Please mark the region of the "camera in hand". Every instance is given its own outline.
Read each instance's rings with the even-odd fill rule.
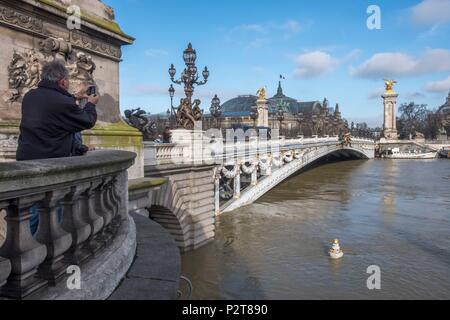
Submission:
[[[97,86],[93,85],[95,86],[90,86],[87,90],[87,95],[90,96],[97,96],[98,90],[97,91]]]

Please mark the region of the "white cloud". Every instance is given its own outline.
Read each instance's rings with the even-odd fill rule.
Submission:
[[[352,60],[358,57],[360,53],[360,49],[354,49],[349,53],[342,58],[338,58],[334,57],[326,51],[322,50],[315,50],[300,54],[294,57],[294,63],[296,64],[295,75],[301,78],[310,78],[322,75],[331,71],[338,66],[342,64]]]
[[[293,20],[288,20],[283,26],[283,28],[288,30],[289,31],[293,33],[297,33],[301,31],[301,27],[299,23],[297,21]]]
[[[420,74],[424,74],[432,72],[443,72],[450,71],[450,50],[444,49],[429,49],[422,58],[418,60],[416,69],[415,71]]]
[[[296,76],[303,78],[309,78],[321,75],[330,71],[338,64],[338,60],[333,58],[330,54],[322,51],[314,51],[302,54],[295,57],[295,62],[297,66],[295,72]]]
[[[277,39],[288,40],[297,34],[302,30],[301,24],[297,21],[292,19],[279,23],[270,22],[265,24],[242,24],[232,28],[226,32],[225,39],[228,42],[245,46],[248,49],[253,49],[258,48]]]
[[[427,25],[431,25],[442,24],[450,22],[450,0],[423,0],[422,2],[415,6],[410,9],[411,13],[411,18],[414,23],[418,24]]]
[[[443,80],[437,81],[429,82],[425,85],[424,89],[429,92],[441,93],[444,92],[450,92],[450,75],[449,77]]]
[[[429,74],[429,73],[450,71],[450,50],[442,49],[428,49],[421,57],[415,58],[407,54],[398,52],[377,53],[357,67],[355,68],[351,67],[351,74],[355,76],[367,78],[392,77]]]

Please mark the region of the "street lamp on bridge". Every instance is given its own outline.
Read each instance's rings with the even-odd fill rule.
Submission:
[[[169,88],[169,93],[171,100],[170,118],[170,126],[175,126],[176,115],[175,110],[173,105],[173,101],[175,93],[175,90],[172,84],[171,84]]]
[[[285,119],[285,110],[284,112],[283,108],[281,104],[278,108],[276,115],[277,118],[279,122],[279,125],[280,135],[282,131],[282,126],[283,122]]]
[[[217,93],[212,100],[211,103],[211,105],[210,112],[212,116],[216,121],[216,124],[217,128],[220,128],[219,123],[221,115],[222,115],[221,102],[217,95]]]
[[[183,85],[186,98],[182,99],[176,115],[178,128],[179,127],[192,130],[194,127],[196,121],[200,121],[203,115],[199,106],[201,102],[197,99],[192,101],[195,86],[205,85],[208,81],[210,73],[206,66],[202,72],[203,80],[198,80],[200,79],[197,68],[195,63],[197,58],[196,50],[194,50],[191,43],[189,43],[187,48],[183,53],[183,59],[186,66],[178,80],[174,79],[177,71],[172,63],[168,71],[171,80],[174,84]]]

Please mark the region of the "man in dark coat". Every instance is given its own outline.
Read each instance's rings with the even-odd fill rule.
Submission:
[[[74,152],[77,133],[94,127],[97,120],[96,104],[100,101],[98,96],[87,96],[85,92],[76,97],[69,93],[69,73],[63,62],[56,60],[44,66],[41,75],[42,80],[36,89],[31,90],[24,96],[22,104],[22,118],[20,128],[19,144],[16,157],[18,161],[46,159],[75,156]],[[87,99],[87,105],[82,109],[77,103],[77,99]]]

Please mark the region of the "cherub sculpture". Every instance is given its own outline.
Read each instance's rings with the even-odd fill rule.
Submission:
[[[178,108],[177,115],[177,123],[179,128],[190,130],[194,129],[196,121],[201,121],[203,115],[203,111],[201,110],[199,106],[201,102],[198,99],[194,100],[193,104],[191,105],[188,99],[181,99],[180,104]]]

